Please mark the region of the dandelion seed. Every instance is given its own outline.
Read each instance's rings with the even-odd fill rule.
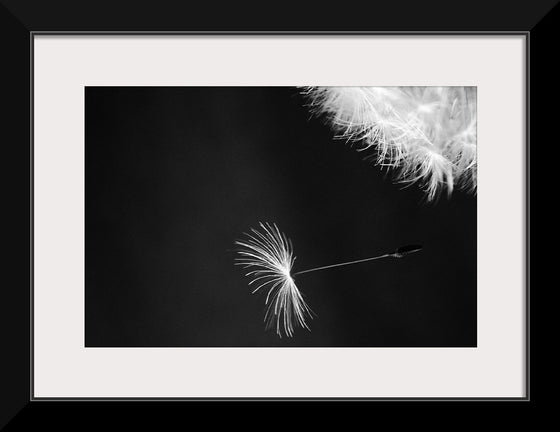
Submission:
[[[313,113],[326,117],[335,131],[337,138],[359,144],[359,150],[376,150],[375,164],[396,169],[396,181],[403,183],[419,183],[426,192],[428,200],[434,200],[443,189],[451,194],[455,185],[470,192],[476,192],[476,125],[476,87],[305,87],[303,92]]]
[[[422,249],[419,245],[401,247],[394,252],[374,257],[313,268],[292,273],[293,266],[296,259],[291,241],[275,224],[259,223],[261,230],[251,228],[250,233],[245,233],[246,239],[234,241],[239,248],[235,263],[251,270],[245,275],[251,278],[249,285],[252,289],[253,294],[262,290],[267,292],[265,302],[265,316],[266,328],[274,328],[278,336],[282,337],[282,333],[289,337],[293,336],[296,326],[310,330],[306,320],[312,318],[313,312],[307,304],[295,283],[294,276],[332,268],[390,257],[399,258]]]

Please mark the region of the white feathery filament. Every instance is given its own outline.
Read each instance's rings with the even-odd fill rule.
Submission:
[[[251,278],[249,285],[253,285],[252,294],[262,289],[268,290],[265,302],[267,306],[265,314],[265,320],[267,328],[274,327],[278,335],[282,338],[282,332],[289,337],[293,337],[295,325],[310,330],[305,320],[313,314],[295,283],[291,273],[295,259],[292,244],[285,234],[280,232],[276,224],[260,223],[261,231],[252,228],[250,233],[245,233],[247,239],[235,241],[235,244],[240,247],[238,251],[240,257],[236,258],[237,264],[252,269],[245,275]]]
[[[359,144],[358,150],[376,149],[375,162],[380,165],[396,169],[396,180],[402,183],[421,183],[429,201],[435,199],[442,190],[446,190],[450,195],[455,185],[470,192],[476,192],[477,101],[476,96],[476,87],[304,87],[303,92],[309,101],[310,109],[316,114],[326,116],[336,133],[336,137]]]

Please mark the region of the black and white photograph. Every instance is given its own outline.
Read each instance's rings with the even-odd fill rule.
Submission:
[[[550,54],[557,47],[560,0],[546,0],[514,7],[502,0],[491,4],[476,0],[459,10],[441,2],[382,2],[361,9],[281,10],[260,14],[255,8],[218,11],[214,5],[169,1],[72,2],[68,0],[0,0],[0,38],[3,50],[4,159],[17,168],[6,183],[8,230],[28,221],[7,263],[21,283],[6,285],[1,291],[4,351],[0,397],[0,429],[28,430],[37,423],[59,425],[70,403],[88,418],[108,419],[103,410],[113,410],[127,427],[135,417],[146,424],[151,406],[170,406],[183,418],[190,402],[533,402],[531,336],[531,142],[545,142],[556,114],[543,102],[555,99]],[[155,420],[177,423],[168,412]]]
[[[85,86],[85,347],[477,347],[477,88],[472,86],[402,87],[104,87]]]

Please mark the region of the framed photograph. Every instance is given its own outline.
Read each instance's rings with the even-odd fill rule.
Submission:
[[[492,20],[474,27],[449,16],[449,28],[440,29],[426,8],[422,26],[343,29],[218,30],[177,25],[170,12],[155,14],[158,30],[140,20],[66,26],[37,4],[25,12],[19,3],[1,0],[2,35],[14,65],[4,81],[19,78],[9,124],[29,162],[29,284],[2,303],[13,305],[6,319],[24,330],[14,343],[20,354],[12,387],[7,387],[5,424],[23,407],[50,401],[468,401],[530,401],[529,160],[532,52],[543,48],[555,20],[554,4],[520,12],[517,22]],[[28,135],[17,126],[28,124]]]

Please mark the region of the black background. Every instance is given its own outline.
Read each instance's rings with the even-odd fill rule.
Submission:
[[[449,200],[444,196],[436,203],[426,203],[422,192],[415,185],[406,189],[392,183],[390,175],[368,162],[348,144],[333,139],[333,133],[322,119],[311,118],[304,99],[295,88],[113,88],[87,87],[86,100],[86,346],[337,346],[360,347],[389,346],[476,346],[476,197],[457,191]],[[293,241],[297,258],[294,271],[386,253],[406,244],[421,243],[424,251],[399,260],[388,259],[299,276],[297,284],[318,316],[311,322],[311,333],[300,328],[293,339],[282,338],[264,328],[264,295],[251,295],[243,270],[234,265],[233,241],[260,221],[275,222]]]

